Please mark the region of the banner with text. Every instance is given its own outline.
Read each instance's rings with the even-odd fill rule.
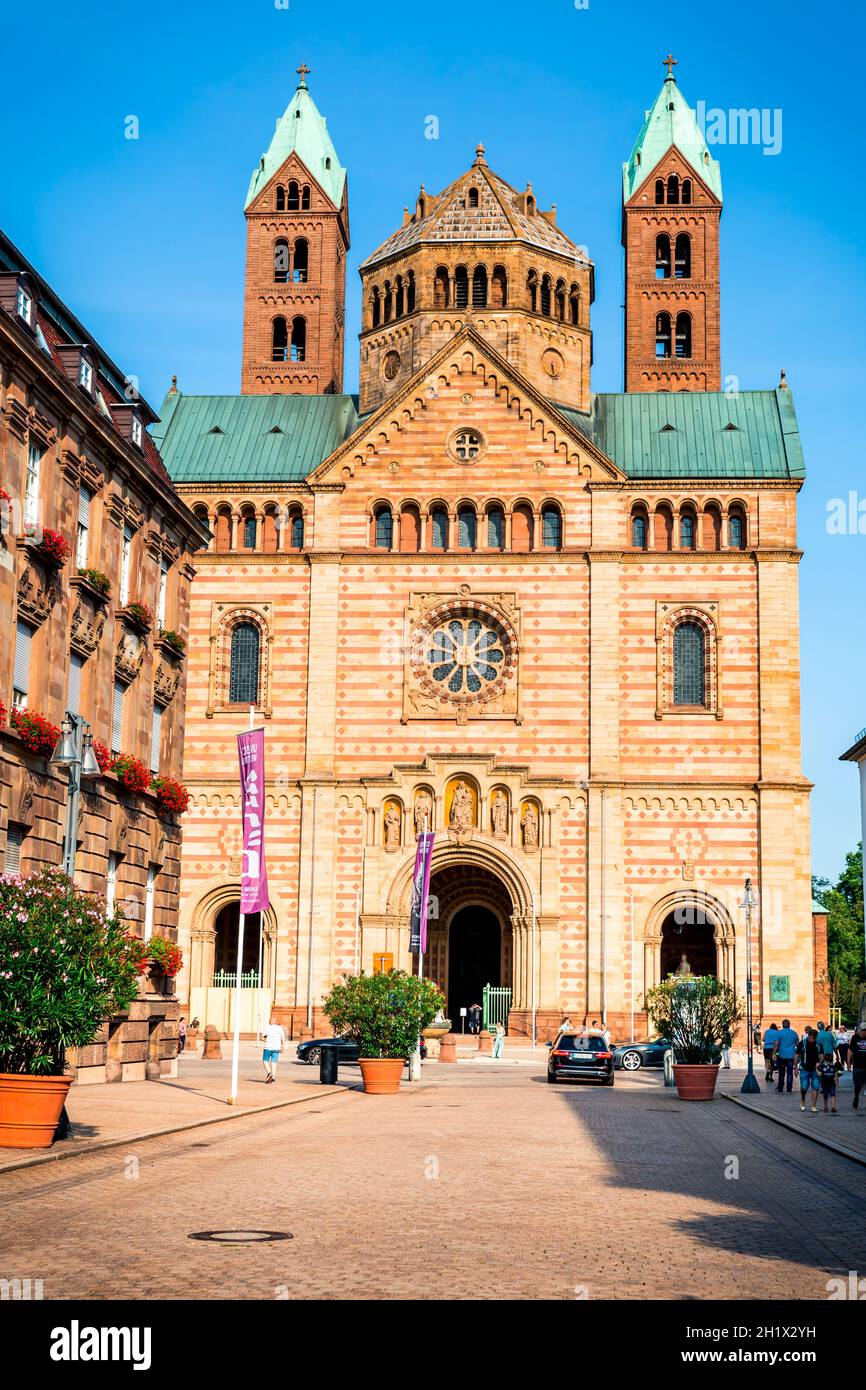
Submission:
[[[423,832],[418,838],[415,866],[413,876],[411,913],[410,920],[410,953],[415,954],[425,954],[427,947],[427,925],[428,899],[434,838],[434,832]]]
[[[260,729],[238,735],[243,831],[243,858],[240,912],[246,914],[268,911],[269,902],[264,840],[265,808],[265,769],[264,730]]]

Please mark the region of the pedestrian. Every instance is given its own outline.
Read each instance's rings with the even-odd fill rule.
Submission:
[[[818,1035],[818,1046],[820,1051],[828,1055],[834,1055],[837,1046],[835,1033],[830,1025],[826,1025],[819,1021],[817,1025]]]
[[[850,1053],[854,1096],[852,1104],[854,1109],[859,1108],[859,1095],[866,1085],[866,1023],[862,1023],[854,1030],[850,1044]]]
[[[574,1027],[569,1017],[565,1016],[562,1020],[558,1030],[560,1034],[572,1033],[574,1031]]]
[[[762,1034],[760,1026],[756,1024],[753,1031],[753,1044],[754,1050],[760,1052],[762,1049]]]
[[[765,1065],[765,1080],[769,1083],[773,1081],[775,1043],[778,1037],[779,1029],[775,1023],[771,1023],[764,1033],[763,1042],[763,1053]]]
[[[818,1094],[820,1088],[818,1036],[816,1028],[808,1028],[804,1039],[800,1042],[798,1052],[798,1069],[801,1096],[800,1105],[801,1111],[805,1111],[807,1097],[810,1091],[812,1096],[811,1105],[812,1113],[816,1113]]]
[[[836,1079],[838,1064],[835,1054],[829,1055],[824,1053],[820,1062],[821,1088],[824,1112],[828,1114],[828,1101],[829,1103],[829,1113],[837,1114],[837,1103],[836,1096],[837,1090]]]
[[[505,1031],[502,1022],[497,1022],[495,1026],[492,1053],[492,1059],[497,1060],[503,1056],[503,1051]]]
[[[263,1043],[263,1065],[266,1072],[266,1083],[275,1083],[279,1057],[288,1036],[284,1027],[278,1022],[272,1013],[269,1024],[264,1028]]]
[[[729,1033],[725,1035],[720,1045],[722,1061],[722,1065],[724,1069],[731,1069],[731,1055],[730,1051],[732,1039]]]
[[[181,1016],[178,1023],[178,1055],[182,1054],[185,1048],[186,1043],[187,1027],[184,1016]]]
[[[836,1034],[837,1048],[840,1062],[843,1070],[848,1069],[848,1059],[850,1035],[849,1031],[842,1024]]]
[[[483,1010],[480,1004],[475,1003],[469,1007],[469,1026],[471,1034],[477,1034],[481,1031],[481,1026]]]
[[[791,1028],[789,1020],[784,1018],[782,1028],[778,1034],[774,1047],[776,1063],[778,1067],[778,1078],[777,1090],[780,1094],[786,1088],[788,1095],[792,1092],[797,1049],[800,1040],[796,1031]]]

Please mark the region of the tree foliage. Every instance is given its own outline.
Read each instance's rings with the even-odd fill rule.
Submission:
[[[861,985],[866,977],[864,969],[864,916],[862,874],[862,843],[846,854],[845,865],[835,886],[827,879],[812,877],[813,897],[827,909],[828,953],[827,979],[832,1005],[840,1008],[844,1019],[856,1016]]]

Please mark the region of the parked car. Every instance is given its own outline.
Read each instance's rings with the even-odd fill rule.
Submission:
[[[608,1086],[614,1086],[614,1064],[613,1055],[603,1033],[599,1031],[588,1030],[580,1033],[560,1033],[551,1046],[548,1059],[547,1080],[551,1085],[562,1079],[592,1080]]]
[[[613,1050],[615,1067],[632,1072],[636,1071],[643,1067],[663,1067],[665,1053],[671,1050],[671,1043],[660,1036],[651,1039],[615,1044]]]
[[[338,1064],[357,1063],[359,1058],[359,1049],[355,1043],[340,1036],[336,1037],[306,1040],[297,1046],[297,1059],[311,1065],[318,1065],[323,1047],[335,1047],[339,1049]]]

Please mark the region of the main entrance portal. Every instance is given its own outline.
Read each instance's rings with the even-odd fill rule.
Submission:
[[[501,930],[499,921],[493,912],[481,907],[466,907],[457,912],[449,926],[448,1013],[455,1031],[459,1029],[460,1009],[482,1003],[482,992],[485,984],[501,985]]]
[[[428,922],[428,953],[425,963],[425,974],[435,981],[445,996],[447,1012],[455,1031],[461,1031],[460,1010],[481,1002],[484,985],[513,986],[512,916],[515,910],[510,893],[504,882],[488,868],[469,862],[449,865],[433,873],[430,886],[430,912]]]

